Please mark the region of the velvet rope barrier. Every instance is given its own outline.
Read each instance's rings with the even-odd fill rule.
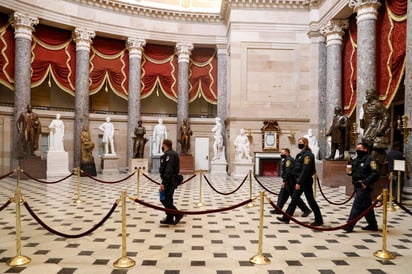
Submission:
[[[397,205],[403,210],[410,215],[412,215],[412,212],[403,205],[397,201],[395,200],[396,201],[392,201]]]
[[[50,181],[52,182],[40,180],[31,176],[31,175],[27,173],[24,170],[21,172],[31,179],[37,182],[45,184],[55,184],[63,181],[67,179],[75,174],[74,172],[71,173],[67,176],[56,181]]]
[[[1,180],[9,176],[15,172],[15,170],[11,171],[8,173],[4,175],[0,176],[0,180]]]
[[[312,226],[308,224],[299,221],[292,216],[285,212],[270,200],[269,201],[270,205],[277,211],[281,212],[290,220],[302,226],[316,230],[323,231],[332,231],[342,229],[353,225],[372,210],[376,205],[379,201],[379,200],[381,196],[380,194],[371,205],[367,209],[354,219],[342,225],[334,227],[327,227],[329,228],[324,227]]]
[[[155,180],[147,176],[146,174],[142,173],[142,175],[150,181],[158,185],[162,184],[155,181]]]
[[[221,195],[230,195],[238,191],[242,186],[245,182],[248,177],[248,176],[245,177],[238,187],[234,190],[230,192],[226,193],[221,192],[216,189],[209,181],[207,177],[204,174],[203,176],[208,184],[212,189],[213,190],[217,193]]]
[[[154,209],[163,211],[169,213],[173,214],[194,215],[198,215],[214,213],[226,211],[234,209],[245,205],[248,204],[253,201],[253,199],[249,199],[235,205],[224,208],[219,209],[215,209],[200,211],[185,211],[169,209],[151,204],[145,202],[136,198],[129,197],[131,200],[144,206]]]
[[[342,203],[338,203],[330,201],[325,195],[322,189],[319,178],[317,176],[317,183],[319,187],[319,189],[323,198],[330,204],[335,205],[343,205],[347,203],[354,197],[355,193],[355,191],[353,191],[353,192],[349,198],[343,202]]]
[[[277,193],[276,193],[268,189],[260,182],[256,176],[255,174],[254,177],[255,179],[261,187],[266,191],[272,194],[277,196],[279,194]]]
[[[136,172],[131,173],[131,174],[124,178],[120,179],[116,181],[107,181],[95,178],[96,177],[91,176],[82,170],[80,171],[88,177],[95,181],[102,183],[109,184],[114,184],[119,183],[125,181],[131,177],[135,175]]]
[[[6,207],[10,205],[11,201],[11,200],[10,198],[7,202],[0,207],[0,212],[6,208]]]
[[[103,219],[90,229],[82,233],[74,235],[66,234],[58,231],[45,224],[33,211],[27,202],[25,200],[23,203],[25,207],[32,217],[44,228],[51,233],[66,238],[78,238],[82,237],[91,233],[104,224],[106,221],[112,214],[118,205],[119,201],[117,200],[113,205],[112,207],[108,213]]]
[[[195,174],[191,176],[185,180],[181,181],[183,182],[178,185],[178,186],[182,185],[188,182],[193,179],[193,178],[197,176],[196,174]],[[162,184],[155,181],[155,180],[147,176],[146,174],[142,173],[143,176],[150,181],[158,185]]]

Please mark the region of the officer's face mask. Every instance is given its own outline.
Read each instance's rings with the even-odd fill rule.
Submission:
[[[281,154],[280,157],[282,158],[286,158],[286,155],[285,154]]]
[[[356,152],[358,157],[362,157],[366,155],[367,155],[367,151],[360,150],[356,150]]]
[[[304,147],[304,144],[298,144],[298,148],[301,149],[305,148]]]
[[[161,149],[162,151],[163,152],[164,152],[164,148],[163,145]]]

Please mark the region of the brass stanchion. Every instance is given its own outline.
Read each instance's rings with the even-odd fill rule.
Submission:
[[[202,207],[204,206],[203,199],[202,184],[203,170],[198,171],[200,172],[199,179],[199,202],[194,206],[197,207]]]
[[[401,171],[398,171],[397,190],[397,202],[400,203],[401,201]],[[401,208],[397,205],[394,207],[397,209]]]
[[[383,193],[383,220],[382,229],[383,233],[382,242],[382,250],[379,250],[374,253],[375,256],[384,259],[393,259],[397,257],[391,252],[386,250],[387,232],[387,206],[388,194],[388,190],[384,188]]]
[[[27,264],[31,262],[30,258],[21,254],[21,211],[20,204],[22,201],[20,185],[20,174],[21,170],[18,166],[16,170],[17,172],[17,184],[15,196],[11,200],[16,203],[16,251],[17,255],[8,260],[7,263],[10,266],[19,266]]]
[[[136,167],[135,167],[137,179],[137,195],[136,193],[137,197],[135,198],[139,199],[140,197],[140,168]],[[137,206],[141,205],[135,201],[132,203],[136,206]]]
[[[132,267],[137,263],[132,259],[128,257],[127,258],[126,243],[126,191],[122,191],[121,197],[122,201],[122,257],[116,260],[113,264],[114,267],[119,268],[128,268]]]
[[[259,234],[258,251],[257,255],[253,256],[249,261],[252,263],[262,265],[269,264],[271,259],[267,259],[269,258],[263,256],[262,252],[263,232],[263,221],[264,213],[263,215],[264,207],[264,191],[260,191],[260,211],[259,230]]]
[[[393,172],[390,172],[389,179],[389,206],[388,210],[391,211],[396,211],[396,209],[393,204]]]
[[[313,192],[314,198],[316,201],[317,186],[317,174],[316,172],[313,176],[314,183]]]
[[[77,199],[75,200],[74,201],[75,204],[80,204],[84,203],[84,201],[80,199],[80,176],[81,170],[79,166],[77,169]]]
[[[253,199],[252,194],[253,196],[252,183],[252,170],[249,170],[249,187],[250,187],[249,191],[249,195],[250,199]],[[253,202],[253,201],[249,203],[245,206],[248,207],[253,207],[256,205]]]

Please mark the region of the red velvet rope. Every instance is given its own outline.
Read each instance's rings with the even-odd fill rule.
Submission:
[[[354,197],[355,191],[353,191],[353,192],[349,198],[345,201],[341,203],[338,203],[330,201],[325,195],[323,191],[318,177],[316,177],[318,186],[319,186],[319,191],[320,189],[321,194],[328,203],[335,205],[343,205],[347,203]]]
[[[272,194],[277,196],[279,194],[272,191],[267,188],[260,182],[256,176],[255,174],[254,177],[255,179],[261,187],[266,191]]]
[[[7,202],[0,207],[0,212],[6,208],[6,207],[10,205],[11,201],[11,200],[10,198]]]
[[[82,237],[91,233],[104,224],[106,221],[112,214],[118,205],[118,201],[115,202],[110,210],[103,219],[90,229],[86,231],[79,234],[73,235],[63,233],[56,230],[45,224],[33,211],[29,205],[25,200],[23,203],[25,207],[32,217],[44,228],[51,233],[66,238],[78,238]]]
[[[14,173],[14,171],[10,171],[10,172],[4,175],[0,176],[0,180],[5,178],[9,176],[13,173]]]
[[[95,178],[92,176],[91,176],[82,170],[80,171],[88,177],[98,182],[108,184],[112,184],[119,183],[125,181],[134,175],[135,175],[136,172],[131,173],[131,174],[126,177],[122,179],[120,179],[116,181],[107,181]]]
[[[147,176],[146,174],[142,173],[142,175],[150,181],[158,185],[162,184],[155,181],[155,180]]]
[[[372,210],[375,207],[379,200],[379,197],[375,199],[375,201],[368,208],[357,217],[354,219],[350,221],[345,224],[335,227],[327,227],[329,228],[324,227],[312,226],[306,223],[301,222],[296,219],[292,216],[285,212],[279,207],[271,201],[270,200],[270,205],[277,211],[282,212],[283,215],[287,217],[287,219],[291,220],[296,223],[302,226],[316,230],[323,231],[332,231],[341,229],[352,226],[353,225]]]
[[[193,178],[197,176],[195,173],[194,175],[193,175],[180,183],[178,186],[182,185],[188,182],[193,179]],[[162,184],[155,181],[155,180],[147,176],[146,174],[142,173],[142,175],[150,181],[158,185]]]
[[[410,215],[412,215],[412,212],[403,205],[395,200],[396,201],[392,201],[407,213]]]
[[[154,209],[163,211],[169,213],[174,214],[193,215],[197,215],[214,213],[226,211],[234,209],[243,206],[252,202],[252,198],[235,205],[224,208],[219,209],[215,209],[200,211],[185,211],[169,209],[158,206],[151,204],[145,202],[136,198],[132,198],[130,197],[131,200],[144,206]]]
[[[31,179],[40,183],[47,184],[55,184],[63,181],[74,175],[74,173],[73,172],[67,176],[56,181],[48,182],[50,181],[45,181],[38,179],[37,179],[33,177],[30,174],[26,173],[24,170],[21,172]]]
[[[230,192],[226,193],[221,192],[216,189],[209,181],[207,177],[204,174],[203,176],[210,187],[217,193],[221,195],[229,195],[234,193],[238,191],[245,182],[248,176],[246,176],[238,187],[234,190]]]

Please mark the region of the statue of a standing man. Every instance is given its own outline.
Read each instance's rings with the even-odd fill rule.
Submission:
[[[39,137],[41,133],[41,124],[38,115],[32,111],[31,105],[27,105],[27,111],[20,114],[19,118],[18,118],[16,126],[19,133],[23,142],[24,156],[34,156],[34,152],[39,149]]]
[[[335,159],[336,150],[339,150],[339,158],[340,160],[344,159],[344,151],[346,148],[346,140],[347,118],[342,112],[342,108],[338,106],[334,109],[335,116],[333,117],[332,124],[329,130],[326,134],[326,136],[331,136],[331,153],[328,159]]]
[[[134,131],[135,137],[133,137],[134,139],[134,147],[133,152],[134,158],[143,158],[144,154],[144,147],[148,139],[143,136],[146,134],[146,130],[144,126],[142,126],[142,122],[140,119],[138,122],[138,126],[136,127]]]

